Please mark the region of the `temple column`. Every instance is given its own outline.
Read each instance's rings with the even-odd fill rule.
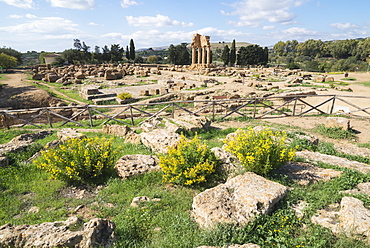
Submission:
[[[194,47],[192,47],[192,64],[195,64],[196,62],[196,48]]]
[[[207,65],[210,65],[211,63],[211,50],[210,46],[207,46]]]
[[[201,64],[202,58],[202,50],[199,46],[198,49],[198,59],[197,64]]]
[[[202,47],[202,64],[204,65],[206,62],[206,52],[205,47]]]

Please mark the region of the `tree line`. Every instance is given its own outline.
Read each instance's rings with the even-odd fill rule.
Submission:
[[[273,52],[271,55],[271,62],[277,64],[285,64],[287,67],[292,69],[299,68],[309,71],[316,71],[320,72],[331,71],[364,71],[368,69],[370,61],[370,38],[365,39],[351,39],[330,41],[326,41],[310,39],[304,42],[299,43],[297,40],[279,41],[273,47]]]
[[[267,65],[269,58],[269,52],[267,47],[262,48],[258,45],[251,45],[243,47],[240,47],[238,51],[236,51],[236,45],[235,38],[232,42],[230,49],[226,44],[222,52],[221,59],[226,67],[226,65],[232,66],[237,65],[243,66],[260,65]]]

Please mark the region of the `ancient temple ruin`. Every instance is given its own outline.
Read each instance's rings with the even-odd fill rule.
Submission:
[[[194,34],[191,45],[192,51],[192,63],[190,69],[192,69],[209,68],[211,65],[211,53],[210,36],[206,36],[198,34]]]

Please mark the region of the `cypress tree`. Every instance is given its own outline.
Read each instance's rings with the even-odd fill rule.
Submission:
[[[131,39],[130,42],[130,58],[133,62],[135,59],[135,48],[133,39]]]
[[[234,66],[236,61],[236,48],[235,39],[234,39],[231,46],[230,55],[230,66]]]

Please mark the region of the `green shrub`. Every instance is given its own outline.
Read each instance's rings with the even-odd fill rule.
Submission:
[[[345,130],[339,127],[325,127],[325,125],[321,124],[314,129],[319,133],[330,138],[339,139],[356,139],[356,136],[354,130],[351,129]]]
[[[128,99],[132,98],[132,94],[131,94],[127,92],[123,92],[121,93],[117,96],[117,97],[122,100]]]
[[[104,138],[97,138],[71,139],[54,149],[51,149],[41,152],[41,156],[35,161],[36,166],[50,174],[51,178],[61,180],[71,184],[97,183],[106,176],[113,166],[115,161],[116,153],[113,149],[111,141]]]
[[[233,153],[247,170],[261,175],[266,175],[271,171],[278,168],[288,161],[294,158],[295,150],[286,144],[287,135],[285,132],[273,131],[268,128],[257,132],[250,127],[246,130],[238,129],[234,138],[225,140],[226,151]]]
[[[217,164],[217,160],[214,154],[205,143],[196,136],[190,140],[181,135],[181,140],[177,146],[169,148],[167,154],[161,154],[159,157],[159,164],[163,171],[163,181],[166,182],[182,185],[187,185],[198,184],[204,182],[215,172]]]

